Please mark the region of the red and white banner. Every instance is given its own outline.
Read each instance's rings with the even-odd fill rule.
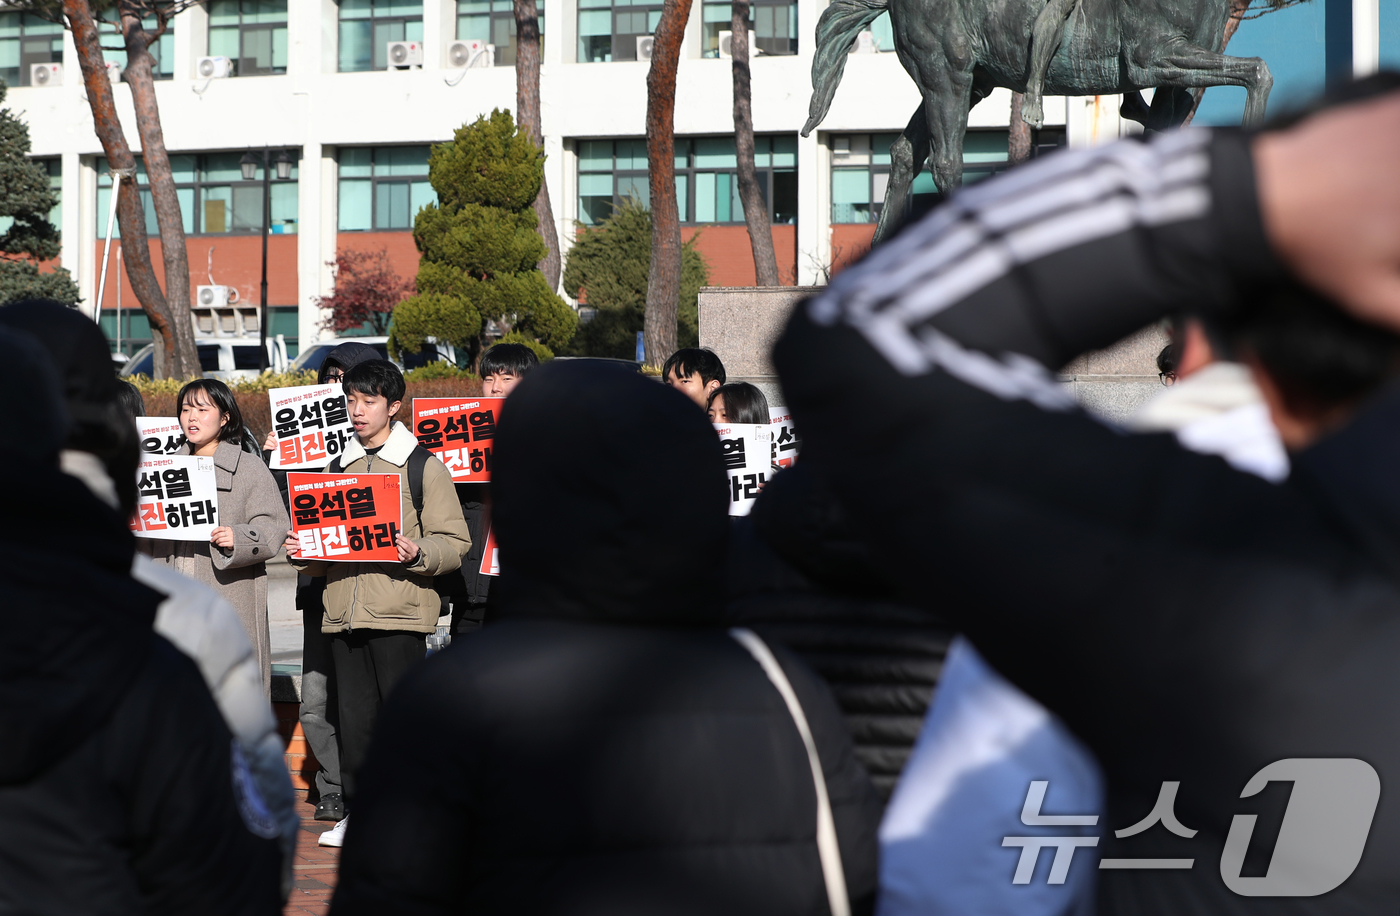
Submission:
[[[801,447],[801,439],[792,420],[791,415],[786,407],[772,407],[770,411],[770,420],[773,441],[771,452],[771,464],[778,468],[790,467],[795,462]]]
[[[721,441],[725,466],[729,479],[730,502],[729,515],[747,515],[771,472],[772,431],[769,424],[716,424],[715,429]]]
[[[332,384],[269,389],[269,398],[276,445],[272,452],[270,467],[281,470],[306,469],[320,470],[343,451],[354,431],[341,385]]]
[[[441,460],[451,472],[454,482],[483,483],[490,481],[495,432],[504,398],[414,398],[413,403],[413,431],[420,444]]]
[[[218,524],[218,498],[214,463],[212,457],[200,457],[156,454],[144,456],[137,467],[138,506],[128,524],[137,537],[167,540],[208,541]]]
[[[488,525],[486,533],[486,540],[481,563],[478,572],[483,575],[494,576],[500,576],[499,552],[494,533],[494,529]]]
[[[402,530],[401,479],[398,474],[362,474],[350,475],[292,472],[288,476],[288,490],[293,531],[299,542],[301,558],[345,562],[400,562],[395,541]]]

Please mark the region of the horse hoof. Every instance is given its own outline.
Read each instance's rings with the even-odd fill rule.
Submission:
[[[1022,120],[1033,129],[1040,129],[1043,125],[1043,107],[1039,104],[1033,104],[1027,102],[1022,106],[1021,115]]]

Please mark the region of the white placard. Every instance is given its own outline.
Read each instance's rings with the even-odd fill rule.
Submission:
[[[137,472],[139,503],[130,521],[130,527],[137,537],[169,540],[208,541],[219,522],[217,488],[213,457],[148,455],[140,461]]]
[[[747,515],[760,490],[771,474],[771,460],[772,434],[770,425],[748,424],[714,424],[721,441],[725,465],[729,480],[729,515]]]
[[[273,431],[276,437],[276,445],[272,451],[270,467],[282,470],[322,470],[334,458],[342,453],[354,431],[341,385],[331,384],[269,389],[269,397]]]
[[[177,417],[137,417],[136,422],[141,442],[141,452],[148,454],[172,454],[185,444],[185,437]]]
[[[778,468],[790,467],[794,463],[801,448],[801,439],[792,420],[791,414],[786,407],[774,407],[769,409],[773,440],[771,452],[771,464]]]

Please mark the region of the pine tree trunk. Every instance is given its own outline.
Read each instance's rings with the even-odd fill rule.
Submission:
[[[1031,129],[1028,123],[1024,121],[1021,115],[1021,109],[1023,94],[1018,92],[1012,92],[1009,130],[1008,161],[1014,165],[1028,160],[1031,156]]]
[[[659,368],[677,347],[677,327],[682,257],[682,247],[674,175],[674,110],[679,55],[692,0],[666,0],[654,37],[653,54],[647,78],[648,96],[646,121],[651,222],[651,249],[644,322],[644,346],[647,365]]]
[[[780,283],[773,243],[769,209],[758,183],[756,174],[751,95],[750,49],[748,44],[749,0],[733,0],[731,15],[731,40],[733,87],[733,118],[736,141],[738,190],[750,239],[758,286],[776,286]]]
[[[146,233],[144,212],[135,179],[135,160],[115,110],[113,91],[106,69],[97,28],[86,0],[63,0],[63,12],[73,36],[97,135],[112,169],[129,175],[131,180],[123,179],[118,186],[117,218],[121,233],[122,251],[126,274],[156,337],[163,345],[155,348],[154,370],[158,379],[170,376],[170,356],[175,347],[171,309],[153,271]]]
[[[159,38],[159,33],[149,33],[141,25],[141,16],[146,5],[120,0],[119,10],[127,57],[123,78],[131,88],[144,165],[156,215],[161,244],[165,281],[165,296],[171,315],[172,340],[167,342],[170,376],[176,378],[191,378],[201,376],[191,317],[192,304],[186,240],[178,197],[160,122],[152,70],[154,60],[149,52],[149,44]]]
[[[517,123],[525,127],[536,144],[543,146],[540,85],[541,49],[536,0],[514,0],[514,13],[517,35],[516,63],[517,97]],[[534,202],[540,233],[547,247],[547,255],[538,265],[553,291],[558,289],[562,267],[560,245],[546,180]]]

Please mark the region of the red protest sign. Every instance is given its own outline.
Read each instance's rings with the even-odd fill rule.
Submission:
[[[500,576],[499,565],[498,548],[493,528],[488,526],[486,534],[486,540],[482,559],[479,569],[479,575]]]
[[[401,477],[397,474],[361,474],[350,476],[335,474],[288,472],[288,489],[293,531],[300,542],[300,558],[347,562],[399,562],[396,539],[402,530],[401,499]]]
[[[413,431],[420,444],[441,460],[451,472],[454,482],[484,483],[490,481],[495,432],[504,398],[414,398],[413,403]]]

